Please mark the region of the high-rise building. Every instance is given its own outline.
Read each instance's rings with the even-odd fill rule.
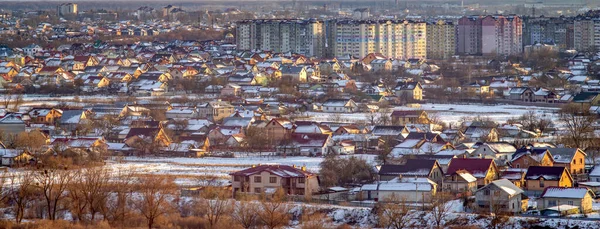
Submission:
[[[523,25],[521,18],[513,15],[504,16],[499,15],[481,17],[479,16],[466,16],[460,19],[456,28],[456,49],[457,54],[466,55],[480,54],[487,55],[510,55],[521,54],[523,49],[523,43],[522,39]]]
[[[459,19],[456,28],[456,33],[455,37],[456,41],[456,54],[464,55],[468,55],[481,54],[481,16],[466,16]]]
[[[574,48],[579,51],[585,51],[593,49],[600,50],[600,15],[593,16],[589,16],[579,15],[574,20],[573,28],[574,34],[573,38]]]
[[[277,52],[291,52],[311,56],[323,56],[325,51],[325,45],[324,22],[319,20],[248,20],[238,22],[236,30],[236,43],[239,50],[261,50]]]
[[[554,44],[561,50],[573,49],[573,22],[572,18],[566,17],[548,18],[550,17],[527,17],[523,19],[523,45],[534,45],[538,43],[545,44]]]
[[[57,8],[58,16],[76,15],[78,12],[78,4],[74,3],[61,3]]]
[[[445,59],[449,58],[455,54],[456,48],[455,30],[456,30],[455,24],[451,21],[439,20],[437,22],[429,23],[428,22],[426,30],[427,46],[427,57],[431,59]]]
[[[487,16],[482,19],[482,55],[514,55],[521,54],[523,50],[522,35],[522,20],[517,16],[512,15],[508,16]]]
[[[408,59],[415,58],[422,59],[427,58],[427,54],[426,23],[422,22],[385,20],[379,21],[355,20],[340,20],[335,23],[335,56],[353,55],[360,58],[364,57],[370,53],[380,53],[384,56],[401,59]]]

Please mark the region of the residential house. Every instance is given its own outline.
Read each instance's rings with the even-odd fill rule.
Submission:
[[[17,113],[6,113],[0,120],[0,129],[4,131],[5,133],[10,134],[17,134],[25,131],[26,125],[25,120],[24,122],[21,118],[23,114]]]
[[[492,182],[477,190],[475,194],[476,203],[482,211],[490,211],[496,214],[500,212],[513,213],[518,213],[526,211],[528,204],[526,203],[527,197],[523,195],[524,191],[506,179],[492,181]]]
[[[319,156],[328,154],[329,148],[332,144],[331,135],[329,134],[307,134],[291,133],[289,140],[281,142],[277,147],[277,153],[284,155],[291,155],[314,156]]]
[[[534,195],[538,195],[547,187],[573,187],[573,180],[569,172],[565,167],[561,167],[537,166],[529,166],[525,175],[525,188],[529,193]]]
[[[229,174],[232,178],[232,186],[233,196],[235,197],[237,193],[257,194],[268,193],[273,193],[278,189],[282,189],[289,195],[297,195],[301,196],[315,194],[319,189],[319,182],[316,174],[308,172],[304,166],[300,170],[294,166],[282,165],[259,165]]]
[[[22,165],[26,165],[29,161],[33,159],[32,155],[24,151],[16,149],[6,149],[2,148],[4,149],[0,149],[0,165],[10,167]]]
[[[263,132],[270,141],[271,145],[272,145],[290,137],[290,135],[293,131],[294,125],[289,119],[285,118],[273,118],[268,122],[264,125],[258,126],[263,128],[264,130]]]
[[[400,82],[395,88],[396,94],[402,101],[407,102],[418,101],[422,101],[423,99],[423,88],[420,82],[412,82],[404,83]]]
[[[517,150],[515,146],[507,142],[486,142],[479,146],[476,150],[471,153],[472,157],[494,159],[497,165],[501,166],[505,166],[507,161],[509,161],[511,157]]]
[[[554,160],[551,154],[547,149],[543,148],[523,148],[518,150],[513,155],[511,160],[509,164],[513,168],[521,168],[526,169],[530,166],[554,166]]]
[[[124,137],[124,142],[127,146],[134,147],[140,147],[140,144],[151,144],[155,143],[159,146],[169,146],[172,142],[172,141],[162,128],[130,128],[126,135]],[[148,153],[147,151],[143,153]]]
[[[439,185],[441,185],[443,177],[443,172],[440,165],[436,160],[418,159],[407,159],[404,163],[400,165],[390,164],[386,164],[382,165],[378,172],[379,180],[383,181],[387,181],[391,180],[400,176],[407,177],[425,177],[430,179],[435,182]]]
[[[532,102],[534,99],[534,92],[528,87],[514,87],[510,89],[508,98],[512,100],[515,100],[527,102]]]
[[[449,192],[457,194],[463,194],[470,195],[477,190],[477,179],[466,170],[458,170],[450,174],[446,174],[444,177],[442,191]]]
[[[478,187],[480,187],[488,184],[495,180],[499,179],[500,175],[495,163],[493,159],[467,158],[453,158],[450,162],[446,174],[452,174],[460,170],[464,170],[468,172],[477,179],[477,183]]]
[[[53,125],[56,121],[60,120],[60,118],[62,115],[63,111],[59,109],[55,109],[53,108],[49,109],[45,108],[34,108],[28,113],[31,119],[31,122],[36,123],[49,124]]]
[[[427,124],[431,123],[426,112],[422,110],[394,110],[391,114],[391,120],[393,125],[397,125],[418,124]]]
[[[213,101],[208,103],[197,106],[199,118],[203,118],[211,120],[217,122],[222,120],[223,118],[231,116],[234,112],[234,107],[228,102],[217,100],[218,101]]]
[[[322,108],[323,112],[342,113],[351,113],[357,110],[358,107],[356,103],[351,99],[329,99],[322,104]]]
[[[586,214],[592,212],[592,204],[596,194],[586,187],[546,187],[540,196],[537,202],[537,208],[543,210],[555,207],[560,207],[564,209],[570,208],[570,206],[574,206],[578,208],[580,213]]]
[[[587,180],[587,176],[585,173],[585,169],[586,159],[587,155],[581,149],[577,148],[549,148],[547,149],[553,157],[554,162],[553,166],[561,167],[565,167],[569,172],[573,178],[575,182]]]

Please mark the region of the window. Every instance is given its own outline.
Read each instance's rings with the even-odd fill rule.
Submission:
[[[568,201],[567,204],[569,205],[573,205],[573,201]]]
[[[583,160],[584,159],[580,158],[580,164],[583,164]]]
[[[539,185],[539,187],[544,187],[544,179],[542,178],[540,178]]]
[[[238,176],[234,176],[234,181],[240,181],[240,177]]]
[[[305,183],[305,178],[299,178],[298,183]]]
[[[550,207],[557,206],[556,200],[549,200],[548,203],[549,208]]]
[[[261,183],[261,177],[259,176],[255,176],[254,178],[254,182],[257,183]]]
[[[269,180],[270,183],[276,183],[277,181],[277,177],[270,177]]]
[[[490,195],[490,191],[491,190],[487,189],[484,191],[484,195],[489,196]]]
[[[256,193],[260,193],[261,192],[261,188],[255,188],[254,191]]]

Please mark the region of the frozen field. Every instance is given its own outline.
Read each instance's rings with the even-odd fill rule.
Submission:
[[[253,165],[264,164],[269,164],[294,165],[298,167],[306,166],[306,169],[311,172],[318,173],[320,164],[323,158],[319,157],[277,157],[273,156],[265,157],[257,157],[223,158],[157,158],[127,157],[119,162],[113,161],[106,162],[108,166],[115,170],[134,171],[140,174],[150,174],[174,176],[178,184],[183,185],[192,185],[211,180],[222,182],[229,180],[229,173],[248,168]],[[355,157],[360,157],[372,163],[375,159],[376,155],[355,155]]]
[[[459,121],[465,117],[487,117],[496,122],[503,123],[509,119],[518,117],[529,111],[534,111],[541,117],[548,117],[554,121],[558,118],[556,114],[559,108],[540,107],[530,106],[506,105],[494,105],[472,104],[423,104],[420,108],[398,107],[394,107],[393,110],[423,110],[427,112],[430,117],[436,117],[447,123],[454,123]],[[314,117],[308,119],[321,122],[334,121],[339,121],[351,123],[359,121],[369,121],[370,113],[362,113],[342,114],[318,112],[306,112],[306,115]],[[375,116],[382,115],[378,113]]]

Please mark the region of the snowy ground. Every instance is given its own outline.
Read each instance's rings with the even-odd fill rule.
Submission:
[[[107,162],[107,166],[115,170],[134,171],[140,174],[149,174],[168,175],[176,177],[176,182],[181,185],[197,185],[199,182],[207,180],[216,180],[220,182],[224,182],[230,179],[228,174],[234,172],[251,167],[252,165],[269,164],[294,165],[298,167],[306,166],[306,169],[311,172],[319,173],[319,165],[323,159],[322,157],[292,157],[266,156],[264,157],[255,156],[251,157],[229,158],[159,158],[127,157],[121,160],[113,160]],[[376,157],[375,155],[355,155],[353,156],[363,158],[369,162],[373,163]]]
[[[503,123],[512,118],[516,118],[524,114],[529,111],[533,111],[537,113],[539,117],[547,118],[555,121],[559,118],[556,113],[560,108],[510,105],[495,105],[473,104],[429,104],[422,104],[420,108],[413,108],[401,106],[393,107],[393,110],[423,110],[427,112],[430,117],[435,117],[447,123],[456,123],[465,117],[469,117],[473,118],[478,116],[483,117],[487,117],[496,122]],[[354,113],[350,114],[340,113],[312,112],[306,112],[302,115],[312,116],[310,120],[325,122],[339,121],[350,123],[360,121],[369,121],[371,113]],[[377,118],[381,114],[375,114]]]

